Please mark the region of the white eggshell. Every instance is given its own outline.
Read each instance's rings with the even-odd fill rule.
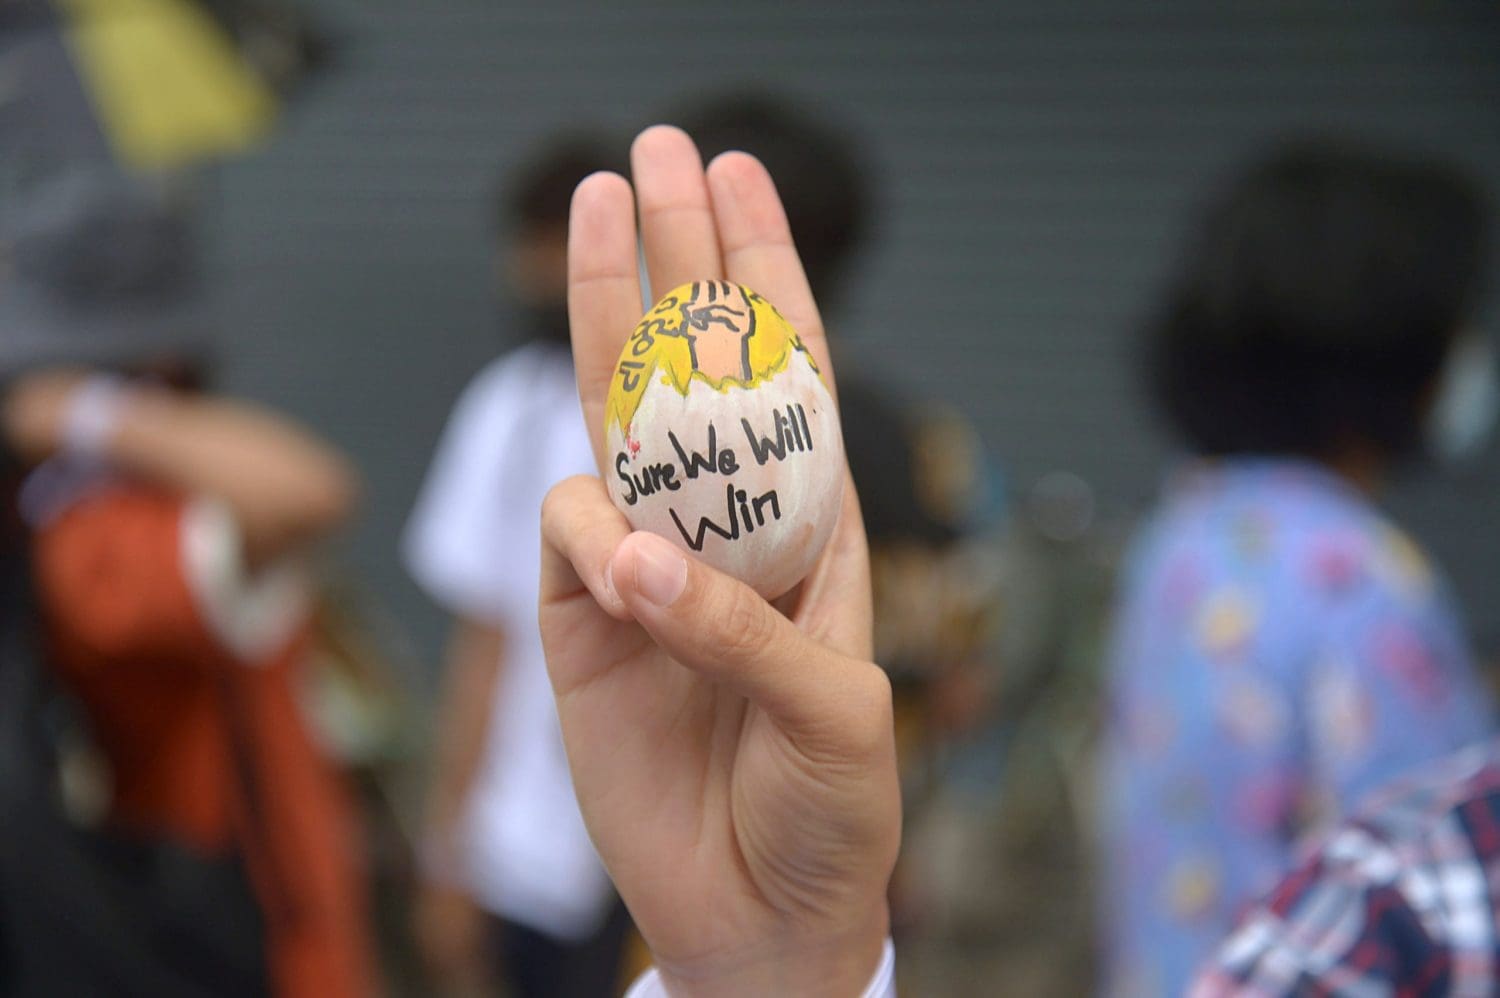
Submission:
[[[634,528],[658,533],[709,564],[744,581],[769,599],[788,591],[806,575],[826,544],[839,514],[845,464],[836,406],[814,363],[788,323],[763,297],[729,282],[705,280],[673,290],[648,312],[623,350],[606,407],[606,484],[614,502]]]

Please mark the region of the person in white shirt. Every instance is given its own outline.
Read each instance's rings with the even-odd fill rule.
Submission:
[[[577,399],[566,317],[566,234],[569,195],[581,177],[612,162],[602,139],[562,137],[524,165],[503,193],[501,224],[512,232],[500,261],[503,277],[530,341],[487,366],[474,378],[455,407],[404,536],[404,558],[415,580],[454,617],[437,723],[436,765],[428,803],[415,927],[419,947],[437,985],[454,989],[499,977],[519,996],[596,998],[613,993],[628,919],[589,840],[574,798],[536,624],[540,508],[548,488],[565,477],[592,470],[593,460]]]

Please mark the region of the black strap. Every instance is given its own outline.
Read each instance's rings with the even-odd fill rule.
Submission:
[[[288,890],[291,881],[268,831],[264,781],[253,750],[254,728],[247,714],[242,678],[236,673],[216,667],[212,669],[226,726],[232,769],[244,815],[241,846],[246,853],[253,852],[263,864],[264,881],[261,885],[261,899],[267,923],[282,925],[292,924],[300,918],[299,906]]]

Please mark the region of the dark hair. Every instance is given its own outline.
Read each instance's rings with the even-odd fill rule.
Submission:
[[[691,135],[706,162],[722,152],[739,149],[760,158],[773,177],[786,210],[791,230],[813,292],[820,300],[832,298],[852,253],[868,234],[870,197],[869,180],[861,167],[854,140],[837,127],[794,104],[763,93],[749,92],[714,96],[678,109],[667,117]]]
[[[1371,446],[1388,459],[1409,455],[1420,439],[1421,416],[1447,349],[1476,304],[1485,262],[1485,204],[1469,180],[1447,166],[1347,142],[1303,141],[1286,145],[1250,169],[1207,212],[1147,340],[1150,383],[1158,404],[1195,450],[1204,455],[1292,454],[1330,460],[1352,446]]]
[[[586,176],[601,170],[623,171],[624,157],[615,153],[609,140],[601,135],[579,132],[554,136],[505,176],[497,190],[494,221],[497,235],[503,236],[515,231],[552,227],[566,228],[573,190]]]

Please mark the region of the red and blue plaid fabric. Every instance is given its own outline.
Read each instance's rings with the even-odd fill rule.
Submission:
[[[1309,859],[1243,921],[1193,987],[1192,997],[1301,995],[1358,996],[1500,995],[1500,742],[1491,742],[1457,755],[1412,780],[1403,781],[1372,801],[1370,807],[1323,839]]]

